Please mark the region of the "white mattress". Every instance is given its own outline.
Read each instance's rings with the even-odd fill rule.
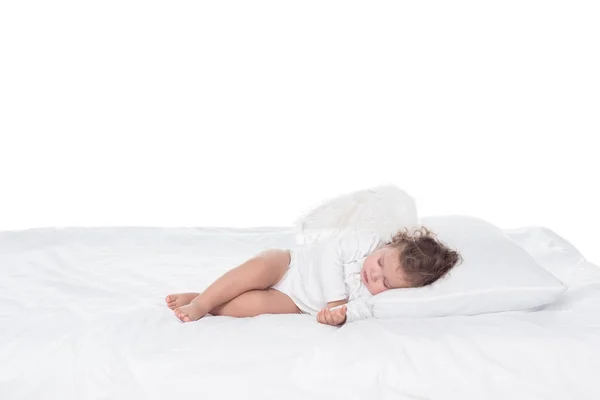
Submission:
[[[264,248],[289,246],[295,241],[291,228],[263,228],[248,230],[176,228],[69,228],[0,232],[0,399],[287,399],[600,399],[600,269],[584,261],[575,249],[563,252],[565,257],[552,257],[547,243],[536,242],[539,229],[512,230],[513,237],[523,243],[539,260],[573,286],[563,301],[541,311],[415,320],[370,320],[351,323],[339,328],[320,325],[309,315],[268,315],[245,319],[208,316],[196,323],[181,324],[163,302],[168,293],[201,290],[222,273]]]

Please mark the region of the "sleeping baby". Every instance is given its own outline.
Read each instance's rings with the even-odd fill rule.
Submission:
[[[224,274],[201,293],[188,293],[172,294],[166,297],[167,304],[181,321],[188,322],[197,320],[208,314],[238,317],[250,317],[262,314],[273,314],[304,313],[316,316],[317,322],[337,326],[351,321],[373,317],[368,301],[370,297],[390,289],[426,286],[441,278],[461,260],[460,255],[440,242],[433,233],[424,227],[398,232],[388,241],[383,241],[374,232],[348,233],[332,239],[288,249],[272,249],[264,251]]]

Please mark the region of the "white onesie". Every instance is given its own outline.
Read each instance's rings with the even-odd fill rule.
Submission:
[[[348,299],[347,308],[347,322],[372,317],[372,309],[367,300],[372,296],[362,281],[360,275],[365,258],[384,243],[375,233],[367,232],[360,233],[349,233],[336,238],[307,245],[300,245],[290,250],[291,260],[289,268],[285,275],[273,288],[282,292],[289,296],[302,312],[315,315],[330,302]]]

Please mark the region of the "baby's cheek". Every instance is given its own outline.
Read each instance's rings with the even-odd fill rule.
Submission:
[[[373,295],[379,294],[379,293],[383,292],[385,288],[383,288],[378,285],[370,285],[369,290]]]

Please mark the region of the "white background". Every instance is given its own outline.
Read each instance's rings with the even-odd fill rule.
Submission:
[[[40,1],[2,1],[0,11],[0,230],[50,226],[256,226],[291,225],[298,214],[334,195],[386,183],[400,185],[416,198],[421,215],[469,213],[507,228],[536,224],[548,226],[574,243],[591,261],[600,262],[599,232],[598,139],[600,128],[600,15],[595,1],[410,2],[334,1],[159,2],[127,0],[92,2]]]

